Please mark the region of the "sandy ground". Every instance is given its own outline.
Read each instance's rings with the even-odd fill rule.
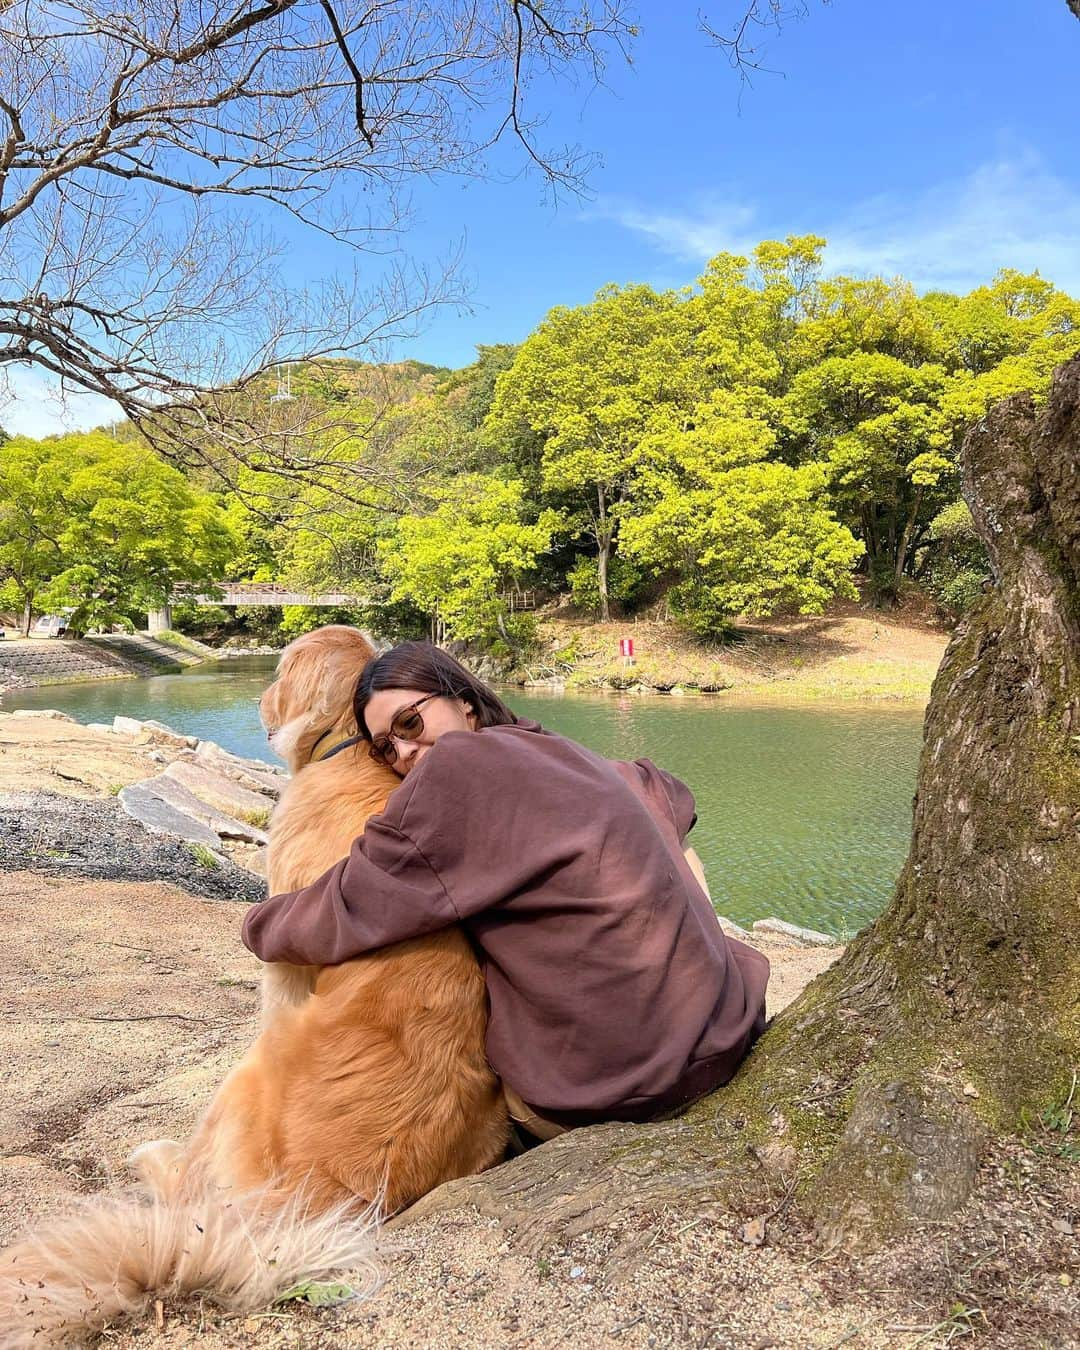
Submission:
[[[380,1238],[381,1291],[370,1299],[320,1311],[295,1303],[234,1318],[198,1299],[167,1305],[134,1326],[110,1328],[103,1339],[120,1347],[424,1347],[726,1347],[909,1347],[947,1345],[963,1338],[1009,1348],[1080,1346],[1076,1225],[1080,1229],[1079,1143],[1059,1130],[1040,1129],[985,1161],[977,1195],[953,1224],[915,1230],[904,1243],[878,1254],[825,1250],[792,1204],[769,1221],[766,1245],[751,1248],[740,1239],[745,1221],[773,1210],[783,1197],[750,1160],[744,1212],[639,1214],[537,1254],[512,1248],[496,1222],[466,1211],[419,1223]],[[174,884],[10,871],[0,878],[0,1244],[73,1200],[127,1181],[124,1159],[136,1143],[165,1135],[183,1139],[223,1076],[255,1035],[257,964],[238,941],[244,903],[201,898]],[[69,723],[38,719],[29,746],[0,721],[0,786],[28,792],[46,788],[102,805],[119,782],[145,777],[151,761],[143,748],[121,746]],[[771,1012],[786,1004],[839,953],[755,938],[772,960]]]
[[[21,713],[0,715],[0,789],[8,793],[47,790],[78,797],[100,797],[160,772],[162,764],[154,758],[154,747],[134,744],[134,739],[99,731],[70,720]]]
[[[987,1166],[980,1200],[947,1235],[917,1233],[898,1256],[853,1258],[823,1249],[790,1209],[770,1222],[768,1244],[752,1249],[739,1240],[746,1214],[698,1216],[672,1211],[596,1232],[536,1256],[513,1251],[495,1222],[470,1213],[448,1215],[382,1239],[383,1288],[368,1301],[320,1311],[297,1305],[230,1318],[198,1299],[160,1309],[160,1318],[105,1333],[116,1346],[198,1346],[547,1347],[865,1347],[941,1345],[977,1332],[981,1344],[1022,1347],[1075,1345],[1080,1312],[1075,1296],[1075,1239],[1052,1227],[1077,1217],[1076,1178],[1055,1161],[1030,1150]],[[0,966],[0,1243],[38,1217],[62,1210],[70,1197],[122,1183],[126,1153],[139,1141],[164,1135],[183,1137],[229,1066],[254,1036],[257,966],[238,941],[242,904],[199,899],[171,885],[54,878],[23,872],[0,877],[0,921],[7,936]],[[766,947],[774,965],[773,1008],[781,1006],[836,955],[836,949],[801,949],[777,942]],[[763,1178],[758,1212],[772,1208],[777,1197]]]

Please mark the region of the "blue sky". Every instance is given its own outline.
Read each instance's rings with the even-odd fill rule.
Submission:
[[[710,255],[724,249],[744,252],[759,239],[813,231],[830,239],[826,262],[832,270],[906,275],[918,286],[967,289],[989,279],[1000,265],[1038,269],[1060,285],[1080,295],[1080,140],[1075,93],[1080,62],[1080,27],[1062,0],[835,0],[769,39],[769,64],[781,74],[760,76],[746,89],[696,27],[699,8],[721,29],[739,9],[738,0],[641,0],[633,67],[611,63],[606,89],[558,89],[551,102],[549,140],[579,142],[604,156],[591,178],[591,200],[546,205],[536,179],[426,185],[413,198],[419,220],[407,242],[411,256],[433,263],[462,241],[473,312],[442,311],[399,354],[441,364],[465,365],[478,342],[521,341],[552,305],[583,303],[605,283],[643,281],[662,287],[690,284]],[[16,404],[0,410],[0,424],[32,434],[102,420],[102,407],[75,399],[63,410],[20,374]],[[297,280],[315,267],[315,246],[298,241],[289,269]]]

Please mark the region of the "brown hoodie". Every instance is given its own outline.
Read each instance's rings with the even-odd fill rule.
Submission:
[[[479,952],[491,1003],[487,1050],[491,1065],[539,1114],[569,1125],[608,1119],[644,1119],[682,1106],[728,1080],[762,1028],[769,967],[765,957],[724,935],[683,854],[682,841],[695,819],[693,798],[686,786],[648,761],[615,762],[529,722],[445,734],[432,746],[353,845],[350,855],[309,887],[253,906],[244,920],[243,941],[262,960],[318,965],[332,964],[460,922]]]

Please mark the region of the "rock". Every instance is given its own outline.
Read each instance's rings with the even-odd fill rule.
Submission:
[[[206,825],[222,839],[237,840],[262,845],[268,844],[268,836],[257,826],[224,814],[202,800],[180,782],[165,773],[138,786],[147,787],[154,795],[183,813]]]
[[[220,847],[219,836],[204,823],[181,811],[155,794],[147,783],[138,783],[122,789],[118,796],[119,801],[125,812],[141,823],[151,833],[175,836],[190,842],[202,844],[214,850]]]
[[[107,734],[113,734],[113,727],[108,724],[97,722],[92,722],[85,725],[87,730]]]
[[[72,723],[78,720],[72,716],[57,710],[46,709],[48,710],[23,710],[11,715],[16,715],[22,718],[34,718],[54,720]]]
[[[248,789],[277,797],[289,778],[285,771],[274,766],[236,756],[211,741],[200,741],[194,752],[196,760],[208,762],[215,769]]]
[[[751,935],[748,930],[738,925],[726,917],[721,915],[717,915],[718,922],[722,929],[725,933],[738,939],[748,939]]]
[[[197,797],[224,813],[261,828],[267,824],[273,804],[264,793],[249,790],[216,768],[190,759],[173,761],[165,770],[165,774],[179,782]]]
[[[118,715],[114,719],[112,728],[113,732],[134,736],[139,743],[168,746],[176,748],[194,748],[198,743],[198,738],[181,734],[158,722],[152,720],[144,721]]]
[[[798,926],[776,918],[772,917],[763,920],[755,921],[752,926],[754,931],[786,937],[805,945],[835,946],[840,945],[837,938],[823,933]]]
[[[174,729],[153,719],[148,719],[142,723],[144,730],[150,730],[156,739],[156,743],[173,744],[181,745],[186,748],[196,748],[199,742],[198,737],[178,732]]]

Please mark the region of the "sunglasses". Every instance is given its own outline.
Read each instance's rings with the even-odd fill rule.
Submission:
[[[390,767],[397,758],[397,752],[393,740],[416,741],[424,734],[424,721],[418,710],[423,704],[441,695],[433,692],[417,702],[398,711],[391,722],[388,734],[372,738],[368,754],[372,759]]]

